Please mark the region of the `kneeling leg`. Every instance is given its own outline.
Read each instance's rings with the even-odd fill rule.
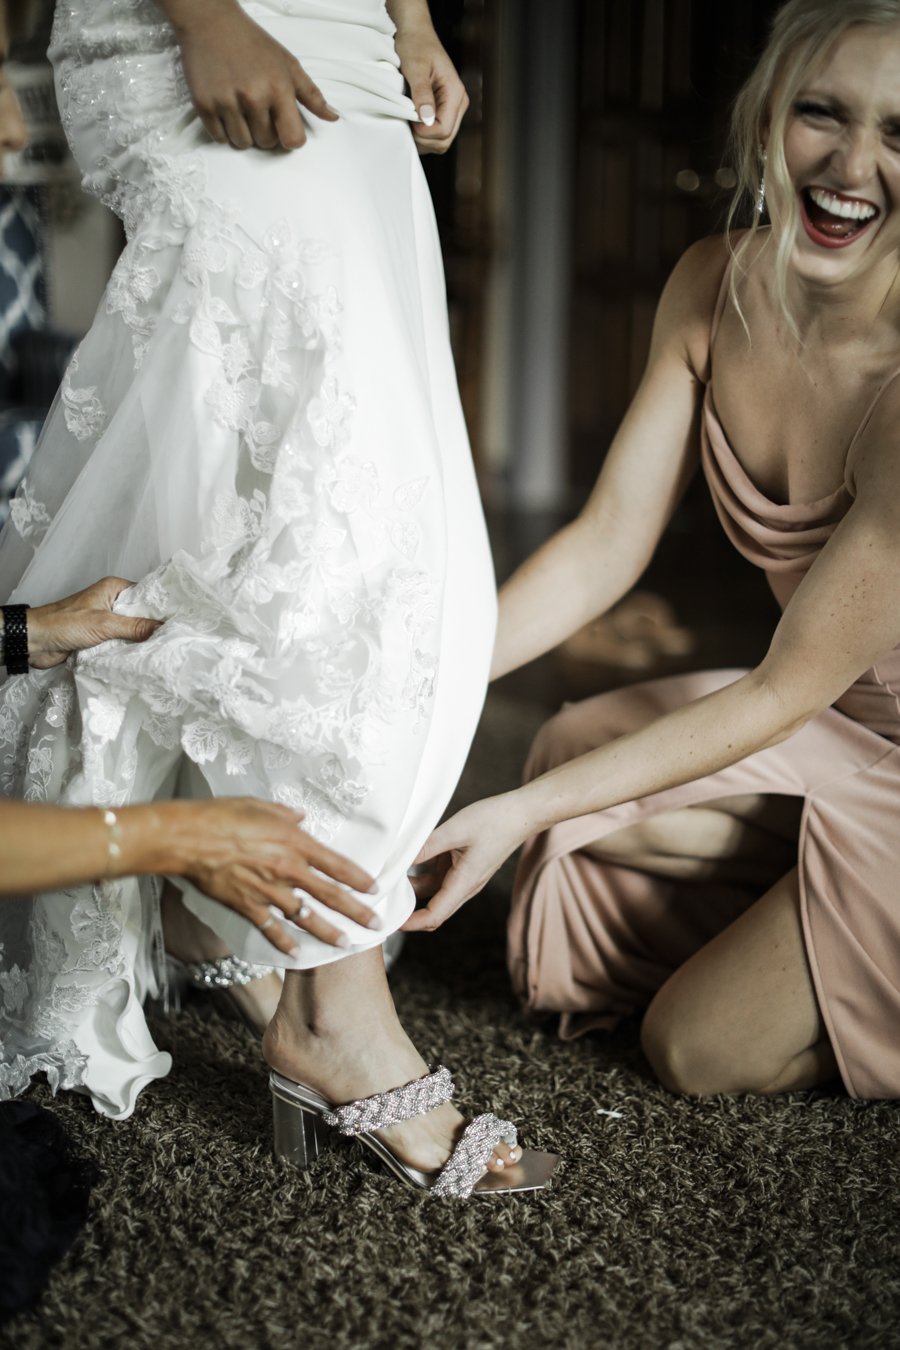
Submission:
[[[794,868],[734,922],[680,967],[658,992],[647,1010],[642,1031],[642,1045],[652,1068],[667,1089],[685,1094],[750,1093],[768,1094],[812,1087],[837,1077],[837,1065],[822,1020],[807,959],[801,926],[798,875]]]

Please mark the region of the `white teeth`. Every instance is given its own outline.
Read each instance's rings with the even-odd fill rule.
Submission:
[[[861,201],[851,201],[843,199],[823,189],[812,187],[809,191],[810,196],[817,206],[831,214],[841,218],[862,221],[867,221],[873,218],[877,213],[876,207]]]

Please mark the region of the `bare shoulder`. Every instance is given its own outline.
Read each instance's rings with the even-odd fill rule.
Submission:
[[[877,401],[871,416],[852,448],[846,464],[845,479],[852,493],[860,503],[868,501],[878,505],[879,512],[889,506],[900,521],[900,372],[897,372],[887,383]]]
[[[674,268],[664,288],[658,309],[654,335],[654,348],[658,352],[664,349],[678,351],[696,377],[704,382],[708,377],[710,336],[715,310],[731,251],[724,235],[715,235],[700,240],[688,248]]]

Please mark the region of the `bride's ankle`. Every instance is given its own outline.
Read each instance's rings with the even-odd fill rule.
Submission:
[[[215,959],[228,954],[228,950],[215,933],[186,907],[180,893],[168,882],[161,898],[161,916],[166,952],[182,961],[192,962]]]
[[[339,1054],[343,1058],[358,1056],[371,1057],[373,1046],[380,1044],[388,1045],[407,1039],[396,1015],[377,1024],[373,1020],[319,1009],[307,1010],[301,1018],[286,1010],[282,1000],[266,1031],[263,1041],[263,1052],[268,1061],[270,1053],[278,1057],[300,1055],[314,1059]]]
[[[385,976],[380,949],[334,963],[302,971],[287,971],[278,1012],[278,1034],[287,1044],[292,1041],[328,1043],[369,1042],[404,1036]]]

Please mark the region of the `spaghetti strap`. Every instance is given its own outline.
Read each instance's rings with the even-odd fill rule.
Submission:
[[[887,377],[872,399],[848,447],[848,457],[855,446],[857,441],[869,422],[884,392],[894,381],[900,373],[900,366],[898,366]]]

